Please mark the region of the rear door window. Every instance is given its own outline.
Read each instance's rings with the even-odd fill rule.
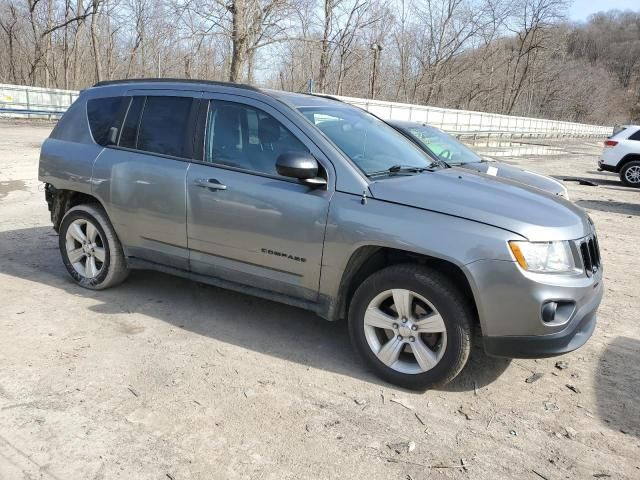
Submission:
[[[136,148],[137,140],[138,128],[142,111],[145,101],[145,97],[141,96],[137,97],[133,97],[129,107],[119,140],[119,146],[130,148]]]
[[[148,96],[144,107],[137,136],[137,149],[170,156],[189,157],[193,142],[193,130],[191,126],[191,112],[194,99],[190,97]]]
[[[109,97],[92,99],[87,101],[87,115],[91,132],[95,142],[103,146],[115,143],[128,103],[129,97]]]

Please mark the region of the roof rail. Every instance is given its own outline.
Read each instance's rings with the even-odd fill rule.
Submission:
[[[228,82],[206,80],[171,78],[136,78],[134,79],[126,79],[103,81],[98,82],[92,86],[95,87],[124,84],[147,83],[181,83],[200,84],[221,86],[246,89],[254,91],[260,91],[259,89],[250,85]]]
[[[329,94],[320,93],[312,92],[300,92],[300,93],[321,98],[329,99],[343,103],[347,103],[333,95]]]

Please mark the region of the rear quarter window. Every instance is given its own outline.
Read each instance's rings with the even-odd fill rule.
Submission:
[[[640,129],[636,131],[636,132],[629,136],[629,140],[631,140],[640,141]]]
[[[121,127],[123,117],[130,98],[121,96],[119,97],[109,97],[92,99],[87,102],[87,116],[91,132],[95,142],[103,146],[111,144],[110,134],[111,128],[117,129],[115,133],[117,139],[117,134]]]

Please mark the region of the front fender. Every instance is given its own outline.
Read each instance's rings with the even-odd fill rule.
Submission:
[[[364,204],[359,196],[336,192],[330,205],[323,255],[320,294],[325,298],[338,299],[342,277],[352,256],[363,247],[376,247],[391,248],[446,261],[458,266],[468,277],[469,271],[464,265],[485,259],[513,261],[507,245],[508,240],[523,239],[519,235],[493,226],[461,218],[369,198]]]

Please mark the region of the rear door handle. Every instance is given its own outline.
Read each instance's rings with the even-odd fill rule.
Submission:
[[[227,186],[221,183],[216,179],[212,179],[214,178],[208,179],[201,178],[194,180],[194,184],[199,187],[207,188],[211,190],[226,190]]]

